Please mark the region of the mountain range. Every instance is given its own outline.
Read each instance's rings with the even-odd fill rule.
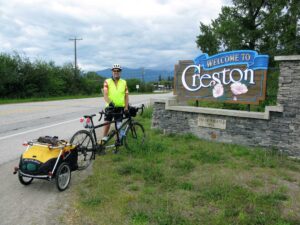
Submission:
[[[130,79],[134,78],[144,80],[144,82],[151,82],[158,81],[159,79],[160,76],[162,78],[160,79],[168,80],[168,77],[171,78],[173,77],[173,71],[163,70],[146,69],[142,68],[132,69],[134,68],[128,68],[124,67],[122,70],[122,72],[121,77],[124,79]],[[111,69],[106,69],[98,71],[95,72],[99,75],[107,78],[112,76],[112,72]]]

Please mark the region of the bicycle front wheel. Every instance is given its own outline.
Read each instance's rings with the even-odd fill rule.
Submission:
[[[139,148],[144,144],[145,138],[145,132],[143,127],[140,123],[136,122],[135,122],[126,130],[125,137],[125,141],[124,139],[126,149],[131,150],[132,150],[135,148]]]
[[[92,159],[93,159],[95,152],[95,144],[91,134],[87,131],[85,130],[81,130],[77,132],[76,132],[71,139],[70,142],[72,145],[76,145],[78,149],[78,157],[77,162],[78,166],[78,170],[82,170],[86,168],[90,165]]]

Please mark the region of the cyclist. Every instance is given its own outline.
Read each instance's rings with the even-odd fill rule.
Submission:
[[[104,93],[104,99],[106,103],[106,106],[105,111],[108,112],[108,116],[107,114],[104,119],[105,122],[110,122],[113,118],[119,122],[118,124],[120,125],[122,121],[122,114],[114,115],[110,115],[109,116],[109,112],[113,109],[114,114],[115,113],[120,113],[124,111],[127,112],[128,110],[128,103],[129,99],[128,94],[128,89],[127,84],[125,80],[120,78],[121,73],[122,69],[120,65],[115,63],[112,67],[112,77],[104,81],[104,85],[103,89]],[[110,127],[110,124],[108,124],[104,126],[103,131],[103,139],[101,140],[106,140]]]

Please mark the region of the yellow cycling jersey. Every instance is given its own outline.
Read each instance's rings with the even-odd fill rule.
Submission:
[[[107,79],[106,79],[104,83],[104,88],[107,88],[108,90],[108,98],[114,103],[116,107],[125,107],[125,94],[128,93],[127,86],[127,84],[125,80],[121,79],[118,80],[117,85],[115,83],[113,79],[111,78]],[[108,103],[105,105],[108,106]]]

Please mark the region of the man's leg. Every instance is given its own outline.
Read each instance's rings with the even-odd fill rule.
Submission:
[[[115,119],[117,122],[117,129],[121,129],[120,128],[122,124],[122,122],[124,109],[122,106],[122,108],[118,108],[117,114],[118,113],[120,114],[115,115]],[[118,138],[116,134],[115,141],[116,139],[116,145],[119,145],[117,146],[121,145],[120,135],[120,133]]]
[[[110,127],[110,123],[112,120],[112,116],[107,113],[106,113],[104,117],[104,123],[108,123],[104,126],[103,127],[103,137],[106,137],[108,134]],[[105,111],[107,112],[106,108]]]
[[[106,137],[108,133],[110,128],[110,124],[106,124],[103,128],[103,137]],[[109,121],[104,121],[105,123],[109,123]]]
[[[102,136],[100,144],[105,144],[107,141],[108,140],[107,135],[109,131],[110,127],[110,125],[109,121],[104,120],[104,123],[108,123],[107,124],[103,126],[103,138]],[[100,148],[98,152],[99,155],[104,155],[106,154],[105,149],[106,148]]]

